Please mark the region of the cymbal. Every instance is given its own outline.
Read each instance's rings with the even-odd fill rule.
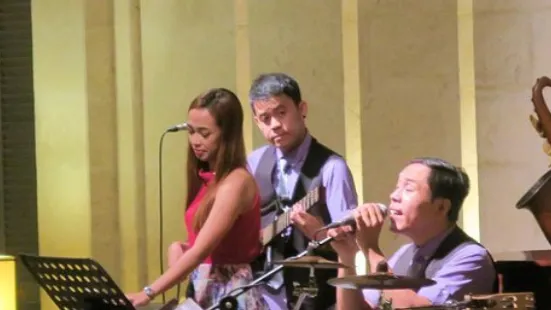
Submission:
[[[419,306],[404,308],[395,308],[395,310],[449,310],[447,309],[451,310],[464,309],[455,306],[439,305],[429,305],[427,306]]]
[[[318,256],[304,256],[299,258],[294,259],[280,260],[273,261],[273,264],[278,265],[283,265],[284,267],[307,268],[327,269],[350,268],[345,265],[338,262],[328,260],[322,257]]]
[[[373,274],[358,276],[351,276],[331,279],[327,282],[332,286],[349,289],[417,289],[424,286],[429,286],[435,284],[435,281],[428,279],[421,279],[395,275],[390,273],[373,273]]]

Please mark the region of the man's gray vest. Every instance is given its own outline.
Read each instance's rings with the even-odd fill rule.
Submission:
[[[456,227],[441,243],[435,252],[425,263],[420,272],[424,277],[429,279],[433,278],[437,271],[447,264],[454,255],[456,253],[468,245],[477,244],[483,247],[482,245],[469,236],[460,228]],[[415,246],[409,246],[403,254],[397,261],[393,268],[393,272],[397,275],[406,276],[408,272],[409,265],[413,259],[415,252]],[[493,289],[494,293],[498,293],[498,284],[497,271],[493,284]],[[495,264],[492,257],[488,252],[493,264],[495,270]],[[430,268],[427,268],[429,264],[431,264]]]
[[[282,204],[290,207],[305,196],[307,192],[317,187],[322,185],[322,180],[321,169],[330,156],[336,153],[319,143],[316,139],[312,138],[311,144],[303,165],[291,199],[287,200],[277,197],[272,180],[273,172],[277,162],[275,147],[269,145],[259,159],[259,163],[254,175],[260,189],[261,202],[262,206],[262,221],[264,227],[274,219],[275,214],[283,212],[277,205]],[[310,209],[309,213],[321,217],[325,224],[329,224],[331,219],[325,203],[321,203]],[[301,251],[305,249],[307,245],[307,240],[305,240],[301,233],[297,232],[293,229],[292,237],[294,246],[297,251]]]
[[[264,227],[273,220],[276,214],[283,211],[272,202],[278,201],[289,207],[302,198],[311,190],[322,185],[322,167],[330,156],[338,154],[319,143],[316,139],[312,138],[311,144],[304,162],[290,201],[281,201],[277,197],[272,180],[273,172],[276,165],[276,156],[275,147],[271,146],[267,147],[260,159],[254,175],[259,186],[262,204],[262,221]],[[314,271],[319,290],[318,295],[315,299],[307,299],[303,305],[302,309],[326,309],[330,306],[335,304],[336,294],[335,288],[327,284],[328,280],[337,276],[337,270],[319,269]],[[293,228],[290,237],[276,236],[268,246],[274,252],[285,257],[293,256],[305,250],[309,242],[298,229]],[[293,282],[305,283],[308,279],[309,270],[297,268],[284,268],[283,273],[287,297],[291,300],[289,306],[296,302],[296,296],[293,296]],[[310,208],[308,213],[321,217],[325,224],[329,224],[331,220],[325,201]],[[318,255],[334,261],[338,259],[336,253],[326,248],[314,250],[314,255]],[[263,264],[265,252],[252,266],[257,270]]]

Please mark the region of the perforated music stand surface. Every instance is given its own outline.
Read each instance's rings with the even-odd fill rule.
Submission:
[[[92,259],[49,257],[20,254],[19,256],[25,266],[58,307],[63,310],[135,310],[131,302],[127,299],[122,291],[103,268],[102,266]]]

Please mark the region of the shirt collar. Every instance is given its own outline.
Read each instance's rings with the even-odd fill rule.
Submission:
[[[433,256],[436,251],[445,238],[455,229],[456,229],[456,225],[452,225],[451,227],[445,230],[445,231],[433,238],[423,245],[419,247],[415,245],[416,251],[416,255],[414,256],[418,257],[420,256],[423,257],[425,261],[426,260]]]
[[[285,154],[284,155],[280,148],[276,148],[276,157],[279,162],[282,158],[286,160],[291,166],[299,164],[304,161],[310,147],[312,140],[312,136],[307,132],[305,137],[299,146],[294,150],[289,153]]]

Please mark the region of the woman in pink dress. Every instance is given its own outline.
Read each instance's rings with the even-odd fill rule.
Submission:
[[[195,302],[205,309],[216,304],[233,289],[253,282],[253,275],[250,264],[261,252],[260,237],[260,201],[258,189],[253,177],[246,168],[246,155],[243,137],[243,112],[241,103],[235,94],[227,89],[218,88],[209,90],[193,100],[188,111],[188,122],[189,146],[187,162],[187,205],[185,216],[188,239],[186,244],[174,243],[169,250],[169,268],[158,278],[141,292],[127,296],[135,306],[147,304],[152,299],[179,283],[189,276]],[[256,287],[252,288],[238,298],[238,309],[268,309]]]

